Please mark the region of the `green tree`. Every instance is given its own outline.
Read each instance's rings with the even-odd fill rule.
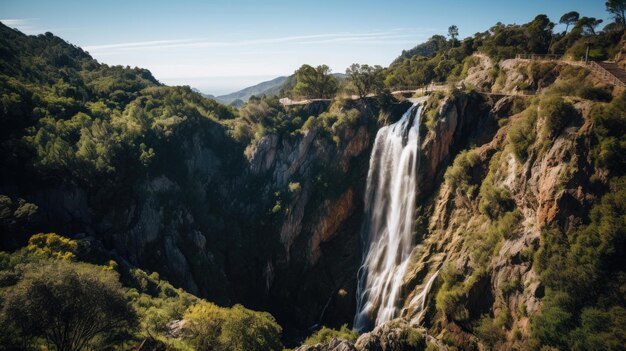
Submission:
[[[526,38],[525,40],[528,52],[535,53],[544,53],[548,51],[552,37],[552,32],[554,25],[546,15],[538,15],[529,23],[525,26]]]
[[[595,29],[604,21],[601,19],[597,19],[593,17],[586,17],[586,16],[579,19],[576,24],[576,28],[581,28],[585,33],[593,35],[597,35]]]
[[[99,344],[106,345],[108,338],[125,331],[134,325],[136,318],[134,311],[130,308],[116,274],[93,266],[72,264],[64,261],[55,261],[43,266],[39,265],[27,272],[21,281],[11,288],[4,299],[0,319],[0,323],[14,330],[25,340],[36,337],[45,339],[47,343],[52,344],[58,351],[79,351],[87,348],[92,341],[99,337]]]
[[[38,206],[28,202],[21,198],[13,199],[5,195],[0,195],[0,234],[0,247],[6,249],[13,249],[21,246],[26,237],[25,233],[32,232],[37,222],[37,218]]]
[[[458,38],[459,32],[458,27],[455,25],[451,25],[448,29],[448,36],[450,36],[453,43],[457,42],[456,41],[457,36]]]
[[[354,87],[360,98],[366,97],[369,93],[380,94],[384,89],[384,72],[382,67],[378,65],[374,66],[370,66],[366,64],[362,65],[354,63],[346,71],[349,81]]]
[[[574,11],[571,11],[566,13],[560,18],[559,23],[561,24],[565,24],[566,26],[565,32],[567,33],[569,26],[574,24],[579,20],[580,16],[578,12]]]
[[[337,80],[331,73],[331,69],[326,65],[321,65],[314,68],[310,65],[304,64],[295,72],[296,84],[293,90],[295,94],[310,98],[331,98],[337,93]]]
[[[623,28],[626,26],[626,19],[625,15],[626,11],[626,0],[609,0],[605,3],[607,11],[611,13],[614,17],[616,22]]]

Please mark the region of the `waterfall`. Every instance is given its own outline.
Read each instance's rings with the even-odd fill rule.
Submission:
[[[416,319],[420,324],[421,322],[426,310],[427,296],[431,289],[434,282],[438,275],[439,271],[438,269],[429,279],[420,293],[415,295],[409,304],[411,306],[416,306],[414,311],[418,312]]]
[[[415,201],[416,201],[419,141],[419,119],[423,100],[418,100],[396,123],[382,128],[378,131],[371,156],[365,195],[365,214],[361,234],[363,258],[358,275],[357,308],[354,325],[357,330],[364,331],[396,317],[402,297],[401,292],[402,280],[406,270],[413,244]]]

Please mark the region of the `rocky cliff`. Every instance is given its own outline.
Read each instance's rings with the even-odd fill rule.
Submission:
[[[398,118],[410,104],[384,102],[373,99],[367,102],[357,102],[336,106],[320,103],[285,111],[285,119],[313,118],[311,125],[289,133],[267,133],[249,145],[234,140],[226,126],[210,121],[201,121],[199,126],[181,126],[155,151],[159,156],[145,174],[134,175],[110,188],[104,181],[102,186],[90,187],[74,182],[49,181],[34,187],[25,187],[17,180],[2,187],[14,198],[26,198],[37,206],[37,220],[33,230],[55,231],[73,237],[91,237],[101,241],[115,258],[150,271],[156,271],[177,286],[221,304],[242,303],[249,307],[272,312],[285,327],[285,336],[306,334],[307,329],[319,324],[338,325],[351,322],[354,314],[355,279],[360,259],[359,230],[362,218],[363,194],[370,152],[378,127],[388,119]]]
[[[470,113],[470,118],[458,113],[450,101],[443,101],[439,117],[421,147],[430,166],[422,172],[431,176],[447,155],[436,143],[454,145],[465,139],[469,142],[466,153],[459,153],[423,209],[419,216],[426,218],[421,234],[423,238],[414,249],[412,266],[405,278],[407,293],[404,316],[416,323],[426,323],[440,340],[447,339],[466,349],[474,347],[476,331],[474,322],[482,316],[506,318],[505,335],[498,343],[505,343],[507,348],[518,348],[530,334],[529,319],[540,311],[546,287],[533,267],[533,254],[539,249],[542,231],[555,226],[566,232],[587,221],[589,209],[598,198],[602,180],[592,184],[591,179],[606,178],[606,171],[595,167],[592,160],[593,128],[590,113],[592,102],[585,99],[573,99],[572,108],[563,116],[566,120],[555,129],[549,130],[548,106],[537,102],[538,98],[492,95],[484,100],[492,108],[484,118],[498,121],[501,127],[496,130],[480,124],[480,117]],[[541,76],[529,77],[523,73],[536,69],[532,63],[512,60],[500,63],[508,85],[535,85],[547,95],[567,79],[562,72],[572,68],[563,65],[547,64]],[[429,278],[439,273],[436,286],[432,291],[431,314],[425,316],[411,302],[415,295],[420,294]],[[526,157],[520,159],[514,136],[530,114],[538,117],[535,124],[525,127],[524,133],[535,136],[529,143]],[[523,112],[511,107],[525,99]],[[604,87],[606,83],[589,76],[594,85]],[[472,126],[459,134],[464,122]],[[480,81],[481,86],[494,87],[487,81]],[[483,344],[494,348],[495,344],[482,340]],[[460,291],[449,294],[455,285]],[[440,316],[434,316],[435,304]]]
[[[552,240],[547,231],[570,233],[589,223],[590,210],[607,190],[609,178],[621,173],[599,165],[593,146],[598,143],[597,122],[591,111],[604,104],[592,96],[570,96],[560,122],[555,127],[550,105],[544,101],[571,84],[571,75],[578,75],[577,84],[607,91],[614,96],[622,94],[621,88],[612,86],[579,67],[562,64],[511,60],[500,63],[498,76],[489,73],[493,66],[484,56],[480,60],[463,84],[478,87],[490,94],[454,92],[429,105],[422,118],[427,127],[421,142],[420,185],[417,215],[416,244],[403,283],[404,298],[402,317],[363,335],[350,347],[332,343],[302,348],[308,350],[371,350],[404,349],[402,342],[395,349],[385,337],[394,334],[418,333],[427,338],[433,349],[530,349],[535,348],[539,327],[531,327],[531,320],[541,315],[548,285],[555,289],[554,284],[545,281],[545,268],[538,268],[548,240]],[[403,321],[409,323],[392,333]],[[520,147],[520,138],[526,141]],[[570,90],[566,95],[576,95]]]
[[[222,304],[237,302],[272,312],[285,327],[286,336],[302,334],[318,325],[338,326],[352,321],[355,307],[356,274],[360,261],[360,228],[362,221],[364,190],[371,148],[379,126],[397,119],[411,105],[370,100],[334,106],[318,103],[288,111],[286,119],[312,116],[314,123],[293,133],[269,133],[252,143],[244,158],[244,145],[232,140],[223,126],[213,123],[180,134],[168,144],[178,150],[158,160],[162,167],[155,167],[138,183],[112,194],[102,194],[76,186],[50,186],[31,199],[39,206],[47,228],[97,237],[119,257],[143,268],[157,270],[166,278],[188,290]],[[592,127],[589,115],[591,102],[579,98],[558,133],[547,135],[543,118],[523,132],[536,135],[522,160],[512,148],[509,130],[527,122],[529,112],[540,116],[542,106],[526,96],[497,95],[525,89],[534,91],[560,85],[570,68],[552,64],[539,68],[516,60],[502,62],[498,78],[488,73],[494,65],[482,55],[463,84],[498,93],[494,95],[458,91],[430,97],[422,119],[415,249],[403,283],[404,306],[402,317],[413,326],[424,325],[433,344],[445,339],[466,349],[480,344],[474,325],[481,316],[507,316],[505,344],[512,346],[529,336],[529,318],[540,311],[545,288],[537,272],[532,269],[532,256],[538,249],[542,231],[553,224],[565,230],[586,221],[590,207],[604,187],[587,181],[593,176],[605,184],[608,175],[591,162]],[[357,349],[371,349],[377,341],[357,342]],[[434,282],[429,292],[424,290],[429,281]]]

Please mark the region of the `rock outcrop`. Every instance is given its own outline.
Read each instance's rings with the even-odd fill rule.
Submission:
[[[248,307],[271,311],[285,327],[285,335],[300,334],[316,323],[338,325],[351,322],[354,312],[355,279],[360,260],[359,228],[361,223],[363,196],[371,147],[380,121],[404,113],[405,104],[383,108],[375,101],[343,107],[358,111],[352,121],[331,127],[313,126],[295,133],[267,134],[248,148],[249,160],[244,155],[245,145],[230,138],[226,127],[214,122],[172,137],[167,147],[172,150],[160,150],[159,164],[136,182],[117,187],[114,192],[100,192],[75,185],[51,185],[37,191],[33,201],[40,205],[44,228],[71,236],[75,233],[84,233],[101,241],[114,255],[148,271],[156,271],[175,285],[220,304],[242,303]],[[287,112],[289,118],[316,116],[329,109],[328,103],[320,102]]]
[[[582,102],[574,105],[574,114],[560,133],[550,139],[544,133],[541,118],[533,127],[539,141],[526,160],[520,161],[513,154],[507,135],[509,127],[524,117],[518,114],[511,116],[511,101],[516,97],[502,97],[495,101],[484,100],[492,109],[486,114],[466,117],[454,109],[450,99],[442,105],[439,119],[421,144],[427,168],[422,171],[428,178],[434,179],[430,198],[426,199],[418,215],[424,226],[418,228],[418,243],[413,251],[411,264],[404,279],[406,295],[403,315],[407,320],[427,326],[429,333],[440,339],[456,340],[453,344],[464,349],[472,349],[482,342],[474,337],[470,323],[483,315],[495,317],[505,314],[510,318],[507,323],[506,348],[514,348],[530,334],[529,325],[530,316],[540,312],[545,289],[536,271],[532,269],[532,254],[538,250],[542,229],[553,226],[566,229],[583,222],[596,195],[589,181],[595,171],[590,159],[591,123],[588,106]],[[482,189],[486,181],[491,188],[499,189],[510,196],[512,222],[504,229],[504,239],[493,247],[494,252],[477,252],[487,246],[479,241],[488,240],[485,233],[493,230],[499,219],[490,218],[481,206]],[[464,276],[463,293],[458,302],[467,314],[460,317],[445,318],[435,307],[435,298],[442,285],[441,271],[452,269]],[[477,157],[464,171],[467,176],[467,188],[461,189],[440,176],[461,148],[453,145],[462,145]],[[422,292],[429,279],[439,273],[426,304],[428,309],[425,313],[412,302]],[[506,115],[506,123],[500,122],[502,128],[477,128],[481,121],[493,121]],[[523,78],[508,74],[506,86],[514,86],[514,81]],[[505,69],[519,66],[520,62],[504,61]],[[471,123],[462,133],[458,132],[465,120]],[[479,264],[481,255],[487,255],[488,259]]]
[[[305,345],[300,347],[295,350],[297,351],[356,351],[357,349],[350,342],[346,340],[342,340],[334,338],[330,342],[322,344],[310,345]]]
[[[561,73],[570,69],[564,63],[548,63],[541,67],[542,75],[529,75],[531,62],[508,60],[501,63],[499,69],[504,73],[497,83],[487,71],[493,68],[486,57],[479,57],[476,69],[469,71],[472,86],[479,86],[487,92],[498,90],[497,95],[454,92],[443,98],[436,107],[438,111],[424,111],[437,120],[423,127],[419,175],[420,179],[416,227],[416,244],[403,281],[404,303],[400,319],[388,322],[360,336],[353,346],[357,350],[399,350],[407,347],[397,342],[409,329],[418,330],[431,349],[448,349],[448,345],[467,350],[529,348],[531,316],[541,313],[547,286],[533,266],[533,257],[539,249],[543,233],[549,228],[558,228],[564,232],[585,222],[606,181],[606,172],[594,165],[592,159],[593,127],[590,115],[590,101],[575,100],[564,124],[556,131],[550,133],[540,104],[532,103],[528,94],[521,94],[516,87],[523,86],[536,90],[548,89],[562,80]],[[521,158],[514,151],[509,131],[530,116],[535,116],[525,133],[531,136],[527,157]],[[492,327],[486,333],[495,333],[499,336],[480,335],[479,322]],[[330,350],[331,343],[303,349]],[[463,159],[454,165],[454,159]]]
[[[404,319],[397,319],[388,322],[376,328],[370,332],[365,333],[359,336],[357,340],[353,343],[347,340],[343,340],[334,338],[328,342],[314,345],[304,345],[295,350],[298,351],[409,351],[436,350],[446,350],[445,346],[435,339],[427,335],[425,329],[410,326]]]

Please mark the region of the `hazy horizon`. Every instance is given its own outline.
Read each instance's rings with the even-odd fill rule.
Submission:
[[[154,1],[148,5],[132,2],[110,1],[105,4],[71,0],[52,3],[41,0],[5,1],[0,3],[1,23],[30,35],[49,31],[84,49],[100,62],[112,65],[136,66],[149,69],[159,81],[169,85],[189,85],[207,94],[222,95],[280,76],[290,75],[302,64],[328,64],[333,71],[342,73],[353,62],[387,66],[404,50],[410,49],[435,34],[446,34],[449,25],[458,25],[461,38],[486,30],[495,23],[526,23],[540,13],[546,13],[555,23],[566,11],[575,10],[585,15],[609,20],[602,1],[534,1],[514,3],[484,0],[465,3],[450,1],[345,1],[339,4],[324,0],[311,4],[281,0],[260,3],[248,0],[213,3],[186,1],[169,4],[164,1]]]

